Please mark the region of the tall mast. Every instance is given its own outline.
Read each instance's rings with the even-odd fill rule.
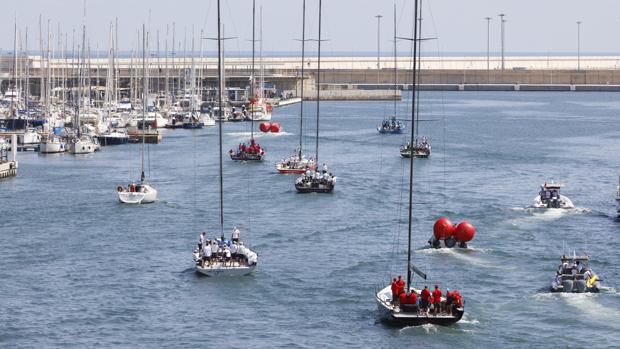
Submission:
[[[303,109],[304,97],[304,75],[305,53],[305,16],[306,2],[307,1],[303,0],[302,11],[302,48],[301,71],[301,81],[300,94],[301,98],[300,105],[300,135],[299,156],[300,161],[302,157],[303,137],[303,113],[304,107]]]
[[[17,93],[17,28],[16,19],[15,17],[14,27],[14,31],[13,60],[13,87],[14,91],[11,95],[11,112],[14,117],[18,116],[17,115],[17,107],[16,109],[14,98],[15,100],[15,93]]]
[[[263,90],[264,86],[264,77],[263,54],[263,30],[262,32],[263,26],[263,13],[262,11],[263,9],[261,5],[260,10],[260,28],[259,37],[260,35],[259,44],[259,59],[260,71],[259,90],[259,94],[261,99],[264,98],[264,94]]]
[[[24,51],[25,61],[26,67],[25,65],[26,81],[24,95],[26,96],[24,97],[25,105],[26,115],[29,116],[29,108],[28,104],[29,92],[29,80],[30,76],[28,48],[28,27],[26,27],[25,30],[25,38]]]
[[[217,31],[218,51],[218,81],[219,85],[218,94],[219,110],[218,108],[219,116],[219,158],[220,200],[220,229],[222,240],[224,239],[224,216],[223,193],[223,177],[222,132],[222,115],[223,109],[222,92],[222,58],[221,54],[222,50],[221,27],[220,0],[217,0],[217,21],[218,27]]]
[[[417,140],[419,129],[419,114],[420,110],[419,106],[420,102],[420,90],[419,86],[421,82],[420,83],[421,61],[421,55],[422,33],[422,11],[423,9],[422,4],[422,0],[418,0],[420,1],[419,10],[419,17],[416,23],[418,26],[418,34],[421,39],[417,41],[418,49],[417,53],[418,57],[417,58],[419,63],[418,66],[418,73],[417,71],[418,79],[417,83],[418,85],[416,90],[417,96],[416,108],[415,121],[416,125],[415,130],[415,136]],[[413,44],[416,44],[415,40]]]
[[[413,184],[413,162],[415,157],[413,155],[410,157],[409,176],[409,192],[408,215],[408,243],[407,266],[407,290],[410,290],[411,280],[411,253],[412,231]],[[418,48],[416,40],[418,40],[418,28],[417,24],[418,20],[418,0],[414,0],[414,41],[414,45],[412,77],[412,120],[414,119],[417,96],[416,97],[417,86],[416,82],[417,78],[417,50]],[[415,124],[412,121],[411,133],[411,140],[413,140],[415,133]]]
[[[322,0],[319,0],[319,4],[318,35],[318,50],[317,57],[318,55],[317,64],[317,95],[316,108],[317,106],[316,113],[316,123],[317,121],[316,130],[316,146],[315,163],[318,170],[319,158],[319,129],[320,93],[320,69],[321,47],[321,20]]]
[[[256,86],[255,79],[255,0],[253,0],[252,7],[252,58],[251,77],[252,75],[251,82],[251,101],[250,105],[251,111],[251,140],[255,139],[253,135],[254,115],[255,91]]]
[[[394,116],[396,116],[397,108],[397,34],[396,11],[396,5],[395,2],[393,6],[394,8],[394,29],[393,46],[394,62],[394,66],[393,70],[394,74],[394,94],[393,98]]]
[[[147,103],[147,90],[146,67],[146,36],[145,25],[143,22],[142,37],[142,75],[143,86],[142,91],[142,135],[143,133],[142,140],[141,165],[141,182],[143,182],[145,178],[144,165],[145,136],[146,130],[145,124]]]

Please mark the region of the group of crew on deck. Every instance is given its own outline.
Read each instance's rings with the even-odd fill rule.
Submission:
[[[133,180],[127,187],[126,189],[121,187],[117,188],[118,191],[137,192],[144,192],[144,187],[140,185],[139,187]]]
[[[307,168],[312,169],[315,167],[314,158],[312,157],[306,159],[298,154],[295,154],[281,161],[285,168],[292,169]]]
[[[426,150],[430,148],[430,145],[426,136],[423,136],[419,142],[417,138],[416,138],[413,143],[409,141],[404,145],[401,147],[404,149],[412,149],[412,145],[415,150]]]
[[[413,313],[417,313],[421,315],[427,315],[430,313],[435,316],[440,315],[445,315],[450,316],[455,313],[455,309],[462,307],[462,298],[458,290],[451,291],[447,289],[445,300],[442,300],[442,292],[438,285],[436,284],[432,294],[427,286],[421,291],[419,297],[413,289],[408,292],[405,291],[405,282],[402,278],[402,276],[398,276],[398,278],[394,278],[391,285],[392,297],[392,302],[394,306],[399,306],[402,312]]]
[[[264,151],[260,145],[260,144],[256,143],[254,139],[252,138],[249,145],[247,145],[244,143],[240,143],[236,152],[237,155],[247,154],[254,155],[264,155]],[[230,153],[234,153],[235,151],[230,149]]]
[[[335,181],[335,177],[332,173],[328,172],[327,164],[323,164],[321,171],[309,169],[305,172],[304,176],[297,179],[298,184],[304,184],[310,182],[328,186],[333,185]]]
[[[197,249],[194,250],[194,259],[198,265],[204,268],[210,266],[220,263],[224,266],[232,267],[233,266],[250,266],[256,264],[257,260],[256,254],[244,245],[240,240],[240,231],[234,226],[230,240],[220,238],[207,240],[205,231],[199,234]]]
[[[381,127],[384,130],[388,131],[397,130],[401,129],[402,126],[401,123],[394,118],[391,118],[391,119],[383,121]]]

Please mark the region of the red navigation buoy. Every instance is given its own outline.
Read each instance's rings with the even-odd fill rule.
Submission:
[[[453,235],[455,227],[449,219],[445,217],[441,217],[436,221],[434,225],[433,230],[434,235],[437,240],[444,240],[448,238]]]
[[[459,242],[467,242],[471,241],[474,237],[475,233],[475,227],[470,223],[466,221],[461,221],[456,227],[454,231],[454,235],[456,240]]]
[[[270,129],[271,132],[274,133],[278,133],[280,130],[280,124],[278,123],[272,123]]]
[[[264,122],[260,124],[259,127],[262,132],[269,132],[272,126],[269,122]]]

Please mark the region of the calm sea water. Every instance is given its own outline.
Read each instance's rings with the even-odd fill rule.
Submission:
[[[225,223],[227,236],[234,224],[242,229],[242,238],[259,252],[259,267],[253,276],[227,280],[201,277],[194,273],[191,256],[200,229],[218,237],[217,129],[166,131],[162,144],[149,146],[150,180],[159,192],[159,203],[128,207],[117,203],[115,187],[138,177],[139,147],[135,145],[108,147],[90,156],[19,154],[20,176],[0,182],[0,346],[8,348],[30,347],[87,347],[168,348],[208,346],[227,347],[450,347],[615,347],[620,339],[620,308],[618,252],[620,223],[616,221],[613,194],[620,162],[619,95],[602,93],[423,93],[424,122],[420,131],[430,137],[434,151],[431,159],[415,161],[414,263],[430,275],[426,284],[459,289],[466,301],[465,319],[453,327],[394,328],[378,320],[373,292],[392,276],[405,273],[406,243],[406,161],[398,156],[398,146],[406,136],[378,136],[375,125],[392,110],[388,102],[322,102],[322,131],[321,157],[340,178],[332,195],[300,195],[294,190],[294,177],[276,174],[273,163],[292,152],[298,142],[298,105],[275,110],[274,119],[282,123],[284,134],[259,134],[259,142],[267,148],[268,160],[261,164],[225,162]],[[604,279],[604,291],[595,295],[560,295],[546,292],[564,246],[567,251],[588,249],[593,269]],[[434,220],[443,214],[456,222],[467,218],[478,228],[469,251],[426,249]],[[566,183],[564,192],[579,208],[563,214],[524,211],[536,195],[540,183],[552,179]],[[225,124],[225,148],[231,147],[248,138],[249,124]],[[308,119],[306,145],[313,148],[315,122]],[[306,115],[313,115],[315,104],[307,103]],[[406,114],[406,102],[398,106]]]

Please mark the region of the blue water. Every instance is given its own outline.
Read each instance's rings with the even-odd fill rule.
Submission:
[[[291,152],[298,142],[298,105],[274,110],[274,119],[282,123],[284,134],[261,134],[258,141],[268,150],[268,160],[261,164],[225,162],[225,227],[227,236],[234,225],[241,227],[242,238],[259,253],[259,266],[254,275],[236,279],[212,279],[195,275],[190,254],[201,229],[219,237],[216,129],[166,131],[162,144],[149,146],[150,182],[159,190],[159,203],[141,206],[118,205],[114,188],[138,177],[139,145],[105,147],[101,152],[87,156],[20,154],[19,176],[0,182],[0,348],[88,347],[161,348],[198,347],[458,347],[614,347],[620,339],[620,295],[617,291],[620,268],[617,263],[620,223],[616,221],[613,196],[620,159],[619,129],[620,95],[601,93],[453,93],[423,92],[422,111],[425,119],[420,131],[430,137],[434,151],[430,159],[415,161],[414,263],[429,274],[428,283],[459,290],[467,302],[465,319],[452,327],[395,328],[378,320],[373,292],[392,276],[405,273],[406,243],[406,161],[398,156],[398,146],[406,136],[378,135],[374,127],[392,108],[385,102],[322,102],[320,158],[340,177],[332,195],[302,195],[294,192],[294,177],[275,174],[274,163]],[[554,295],[545,292],[563,249],[588,250],[594,270],[604,279],[604,291],[595,295]],[[434,220],[443,214],[455,222],[467,219],[478,228],[470,251],[438,251],[425,248]],[[553,178],[566,184],[563,192],[579,207],[571,213],[537,213],[522,209],[536,196],[540,184]],[[247,139],[248,124],[225,124],[225,149]],[[315,122],[308,119],[305,145],[313,148]],[[306,115],[313,116],[315,104],[306,103]],[[407,109],[405,101],[398,106],[403,114]]]

